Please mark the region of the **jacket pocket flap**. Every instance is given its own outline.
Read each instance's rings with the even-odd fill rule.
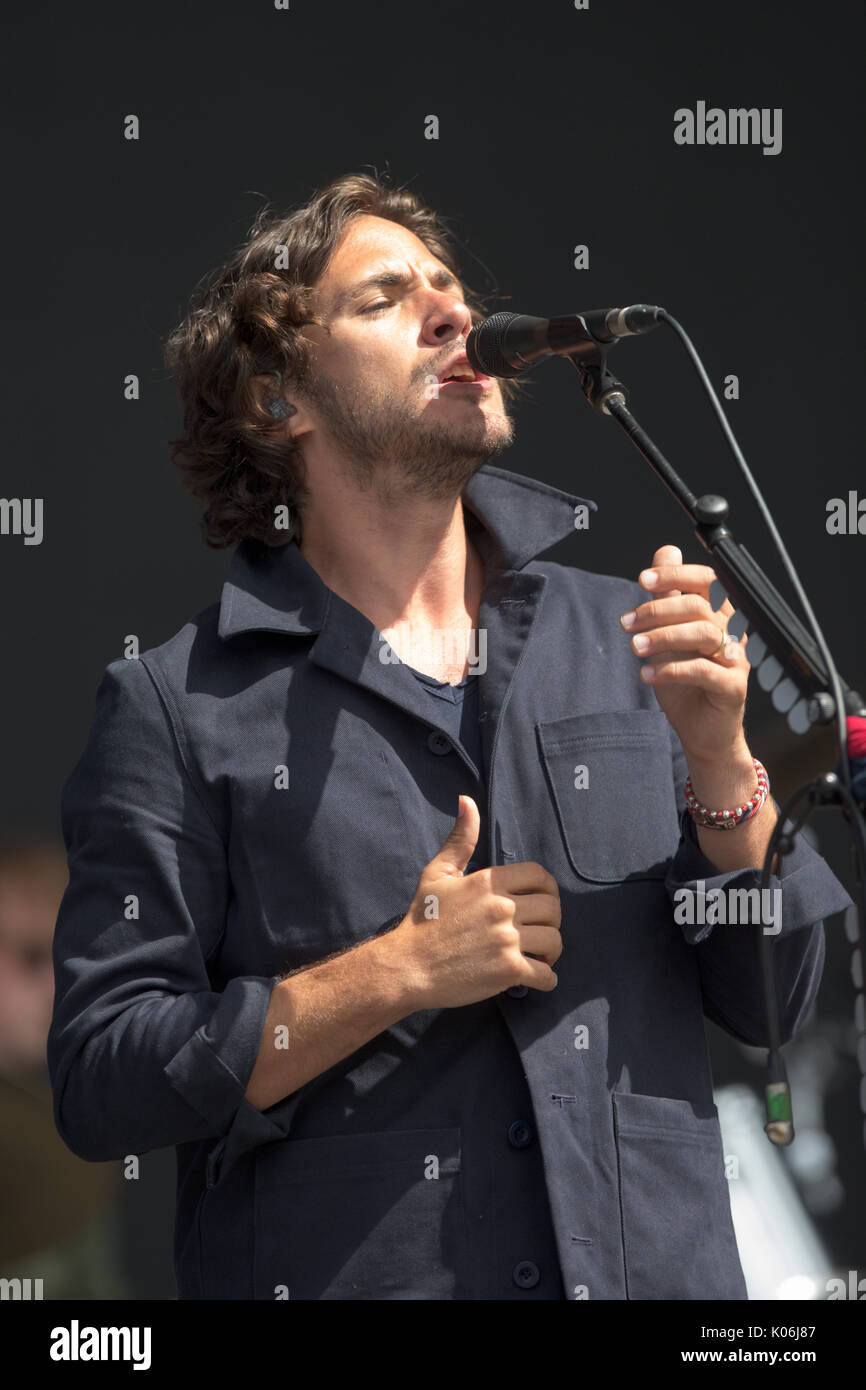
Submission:
[[[709,1104],[703,1114],[696,1112],[693,1103],[687,1100],[614,1091],[612,1096],[616,1118],[617,1133],[621,1135],[654,1135],[671,1138],[679,1141],[692,1139],[714,1143],[719,1143],[718,1111],[714,1104]]]
[[[611,883],[626,879],[663,878],[681,837],[673,776],[670,728],[662,711],[630,710],[578,715],[536,724],[541,755],[569,861],[577,874],[590,882]]]
[[[275,1145],[264,1145],[260,1151],[261,1162],[269,1160],[278,1164],[281,1176],[285,1180],[328,1177],[345,1173],[415,1171],[420,1178],[432,1159],[436,1159],[436,1171],[440,1173],[460,1173],[460,1132],[459,1128],[373,1132],[302,1139],[288,1139]]]

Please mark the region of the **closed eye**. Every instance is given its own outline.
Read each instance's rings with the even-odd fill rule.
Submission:
[[[367,306],[361,311],[364,314],[370,313],[382,308],[387,307],[392,301],[382,300]]]

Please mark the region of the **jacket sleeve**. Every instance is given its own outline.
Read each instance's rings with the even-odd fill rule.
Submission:
[[[143,660],[117,660],[107,667],[97,692],[95,714],[86,748],[63,788],[61,813],[70,879],[59,909],[54,941],[55,1001],[47,1051],[57,1129],[67,1146],[83,1160],[100,1161],[215,1136],[241,1149],[283,1134],[285,1130],[243,1098],[257,1055],[275,977],[240,976],[216,992],[206,968],[223,935],[230,892],[226,846],[189,772],[174,726]]]
[[[824,860],[800,833],[794,838],[794,850],[781,860],[781,876],[770,875],[769,890],[780,891],[781,922],[779,931],[771,937],[773,969],[782,1041],[787,1043],[802,1027],[818,993],[825,953],[823,919],[851,906],[851,898]],[[767,1046],[757,938],[760,924],[719,924],[684,924],[679,928],[697,953],[705,1015],[737,1039],[752,1046]],[[673,904],[678,890],[698,891],[699,880],[706,895],[713,889],[761,889],[761,865],[721,873],[701,851],[693,820],[684,805],[683,790],[689,770],[679,738],[671,728],[675,785],[681,809],[681,841],[667,873],[666,888]]]

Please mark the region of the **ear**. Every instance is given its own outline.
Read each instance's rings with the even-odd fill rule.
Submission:
[[[291,383],[282,384],[279,372],[258,374],[252,378],[252,385],[259,406],[274,416],[274,421],[272,433],[276,436],[294,440],[310,429],[310,423],[306,418],[306,411],[299,401],[292,399]],[[277,414],[272,408],[277,406]]]

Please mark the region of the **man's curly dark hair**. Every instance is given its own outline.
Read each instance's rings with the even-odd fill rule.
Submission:
[[[391,187],[377,175],[352,174],[338,177],[316,192],[304,206],[279,216],[262,207],[245,241],[229,262],[206,278],[206,285],[194,296],[191,309],[165,342],[165,364],[175,375],[183,407],[183,435],[170,442],[170,459],[181,471],[187,488],[207,505],[201,523],[204,540],[211,548],[224,548],[251,537],[273,547],[301,537],[301,509],[307,496],[299,447],[274,433],[275,419],[258,400],[254,377],[279,371],[283,385],[301,385],[311,368],[308,342],[300,335],[304,325],[317,322],[313,309],[314,291],[351,219],[367,214],[390,220],[412,231],[455,275],[459,275],[452,240],[443,220],[408,189]],[[465,292],[474,325],[486,312],[481,295]],[[288,529],[275,529],[275,507],[288,506],[291,523]],[[504,399],[512,397],[516,384],[502,381]]]

